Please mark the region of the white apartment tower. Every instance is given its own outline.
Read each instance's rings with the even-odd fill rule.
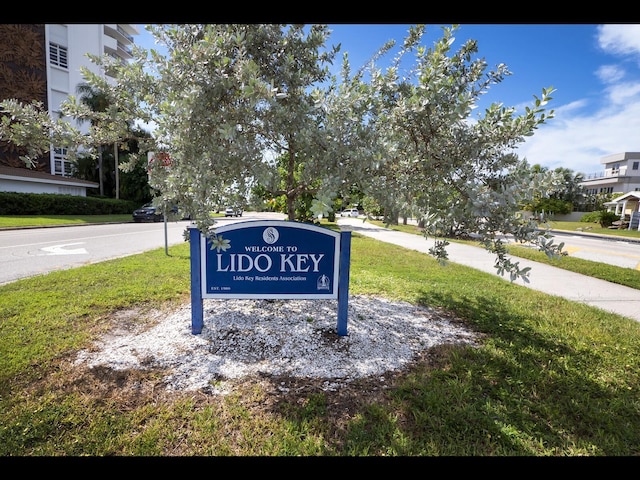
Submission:
[[[69,95],[76,95],[76,87],[85,81],[81,73],[81,67],[85,67],[96,73],[104,75],[92,61],[87,57],[87,52],[97,56],[106,54],[125,62],[131,58],[131,46],[134,42],[134,35],[140,34],[135,24],[47,24],[45,29],[47,62],[47,86],[48,108],[50,112],[58,112],[61,104],[66,100]],[[51,174],[69,176],[70,168],[60,151],[52,151],[51,166]],[[82,130],[88,129],[88,124],[75,125]]]
[[[140,34],[135,24],[0,24],[0,99],[15,98],[26,103],[36,99],[46,104],[50,114],[56,114],[69,95],[77,95],[77,86],[85,82],[80,67],[85,67],[96,73],[104,75],[88,57],[88,53],[99,56],[109,55],[123,62],[130,60],[134,36]],[[84,196],[88,187],[96,187],[93,183],[71,178],[71,167],[62,149],[52,148],[49,158],[41,158],[36,169],[27,169],[18,157],[19,153],[14,146],[2,143],[0,147],[0,191],[11,191],[31,193],[64,193]],[[88,129],[90,125],[75,125],[82,129]]]

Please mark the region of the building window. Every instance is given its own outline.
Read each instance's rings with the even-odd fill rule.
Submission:
[[[638,161],[634,161],[632,164],[632,170],[638,170],[640,165],[640,162]]]
[[[67,177],[71,177],[73,173],[73,164],[67,160],[67,148],[54,148],[54,174],[63,176]]]
[[[50,62],[52,65],[60,67],[66,69],[68,68],[68,55],[67,48],[60,45],[54,43],[50,43],[49,46]]]

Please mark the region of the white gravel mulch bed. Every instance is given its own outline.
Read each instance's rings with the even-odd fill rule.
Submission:
[[[147,328],[119,329],[102,338],[90,349],[79,352],[74,364],[90,367],[103,366],[116,370],[158,368],[167,369],[166,388],[171,391],[205,390],[217,394],[229,393],[225,380],[261,374],[324,379],[323,389],[332,390],[357,378],[370,377],[401,369],[427,349],[442,344],[476,345],[478,335],[457,321],[437,310],[385,299],[365,296],[349,296],[348,336],[337,336],[337,300],[256,300],[204,299],[204,327],[201,334],[191,334],[191,305],[187,304],[175,311],[156,314],[153,325]]]

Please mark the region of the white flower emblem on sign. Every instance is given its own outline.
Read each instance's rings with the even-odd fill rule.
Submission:
[[[226,251],[230,246],[230,240],[226,239],[223,239],[222,235],[217,235],[212,239],[211,244],[211,249],[214,250],[214,249],[218,251],[219,254],[221,250]]]

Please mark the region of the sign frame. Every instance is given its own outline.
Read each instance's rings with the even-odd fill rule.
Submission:
[[[347,335],[348,295],[351,231],[339,232],[313,224],[283,220],[251,220],[235,222],[216,228],[214,238],[208,238],[195,227],[189,227],[191,266],[192,332],[199,335],[203,327],[203,298],[292,299],[338,299],[337,333],[341,336]],[[276,276],[267,276],[274,266],[278,267]],[[286,270],[296,270],[300,275],[284,274]]]
[[[253,249],[254,253],[246,253],[242,250],[238,249],[230,262],[225,250],[212,248],[211,241],[201,236],[202,298],[288,299],[293,298],[316,299],[338,299],[340,233],[326,228],[307,223],[286,221],[252,220],[232,223],[216,228],[216,237],[224,241],[223,246],[227,248],[242,240],[244,249]],[[263,265],[281,263],[290,268],[296,268],[298,261],[304,260],[304,267],[284,277],[282,268],[278,271],[280,279],[287,278],[296,280],[287,282],[275,280],[273,276],[261,275],[256,269]],[[217,276],[212,267],[222,267],[237,270],[226,275],[229,279],[221,285],[212,285]],[[315,268],[314,261],[320,264],[319,257],[327,254],[332,257],[329,267],[316,274],[309,272]],[[254,244],[249,247],[247,237],[250,233],[254,234]],[[320,278],[325,279],[321,290],[315,286]],[[298,253],[301,242],[306,243],[303,247],[307,253]],[[247,270],[254,275],[244,274],[248,266],[253,265],[255,258],[255,266]],[[322,248],[326,252],[322,254],[315,253]],[[289,243],[283,246],[283,241]]]

